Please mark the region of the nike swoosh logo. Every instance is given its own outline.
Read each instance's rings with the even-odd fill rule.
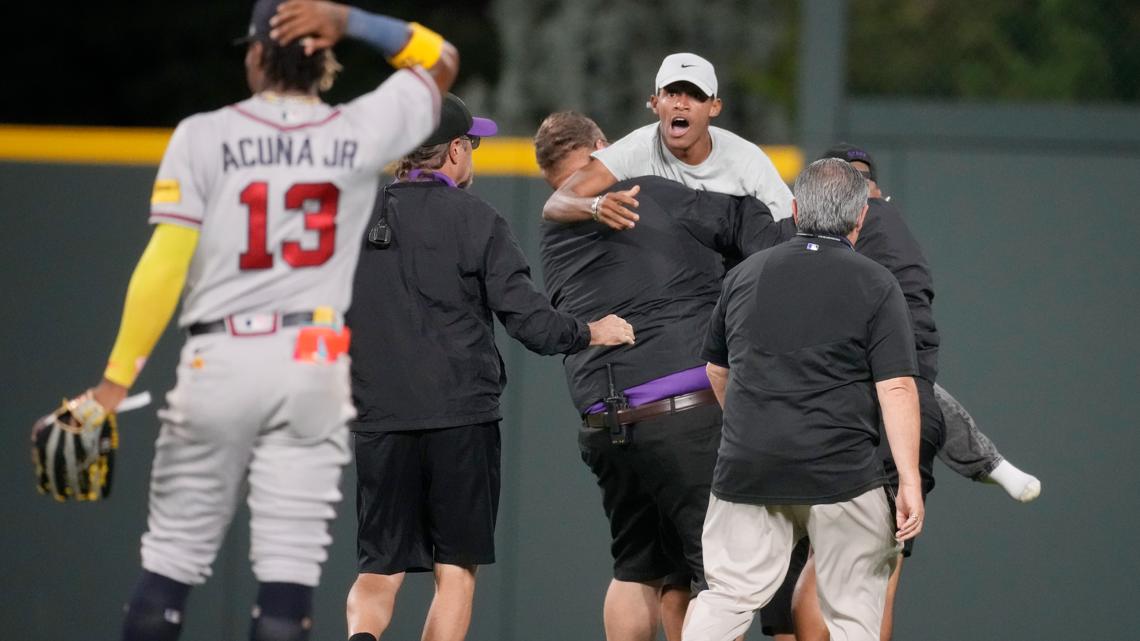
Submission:
[[[694,64],[681,64],[680,67],[683,68],[688,68],[698,66]]]

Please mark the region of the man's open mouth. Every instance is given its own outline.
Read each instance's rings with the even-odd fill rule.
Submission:
[[[669,128],[669,133],[673,136],[682,136],[688,131],[690,124],[687,118],[681,117],[675,117],[670,121]]]

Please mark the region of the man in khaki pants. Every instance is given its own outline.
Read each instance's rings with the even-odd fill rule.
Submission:
[[[789,242],[754,254],[726,276],[703,349],[711,385],[725,411],[722,437],[702,539],[707,589],[697,597],[684,628],[684,641],[728,641],[747,631],[755,612],[772,598],[787,571],[792,547],[806,534],[815,548],[820,602],[833,641],[878,641],[887,585],[901,542],[919,534],[924,513],[918,464],[919,404],[913,377],[918,369],[905,298],[890,271],[853,251],[867,208],[868,187],[861,174],[843,160],[827,159],[813,162],[796,181],[793,211],[799,233]],[[880,413],[899,477],[898,496],[889,497],[878,449]]]

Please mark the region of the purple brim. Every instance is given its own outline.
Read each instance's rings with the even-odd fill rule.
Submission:
[[[473,117],[473,124],[467,133],[472,136],[487,137],[496,135],[498,131],[497,124],[492,120],[485,118],[477,117]]]

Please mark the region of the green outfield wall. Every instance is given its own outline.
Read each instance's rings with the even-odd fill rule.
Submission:
[[[1017,505],[996,488],[968,482],[941,466],[916,556],[907,562],[897,608],[897,640],[1135,638],[1138,620],[1134,604],[1140,556],[1133,541],[1140,523],[1138,327],[1140,284],[1140,111],[943,107],[866,102],[845,104],[834,134],[869,146],[879,159],[882,186],[907,215],[933,266],[937,291],[935,310],[943,341],[941,382],[962,400],[1009,459],[1044,479],[1044,495],[1032,505]],[[0,612],[0,639],[116,638],[121,609],[138,571],[138,540],[145,527],[147,481],[158,424],[154,406],[124,417],[114,496],[102,504],[58,504],[34,492],[27,435],[31,421],[67,395],[95,382],[114,336],[129,274],[148,237],[147,204],[154,168],[149,166],[0,162],[3,361],[0,535],[5,580]],[[501,335],[509,382],[503,400],[503,493],[498,534],[498,563],[481,571],[471,640],[509,641],[602,639],[601,605],[610,570],[607,530],[596,485],[577,454],[576,423],[557,358],[535,356]],[[243,640],[255,587],[248,565],[248,528],[241,510],[208,584],[191,595],[185,641]],[[347,498],[333,527],[335,540],[316,601],[315,639],[344,639],[343,601],[355,572],[352,470],[342,484]],[[477,179],[474,189],[506,215],[532,261],[537,261],[539,211],[548,191],[538,178],[496,175]],[[428,576],[412,576],[399,600],[390,639],[416,639],[431,591]],[[180,336],[170,329],[137,384],[160,398],[171,386]]]

